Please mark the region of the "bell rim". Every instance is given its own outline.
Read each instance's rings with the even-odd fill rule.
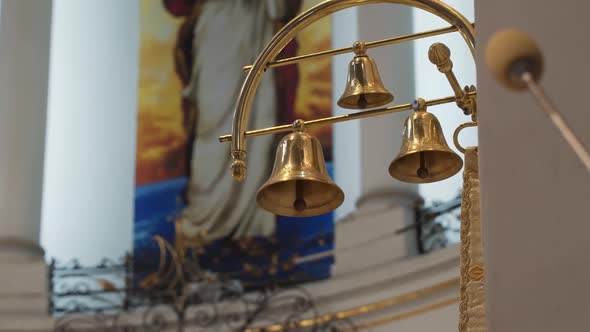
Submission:
[[[429,148],[421,150],[406,154],[400,157],[399,154],[390,164],[388,170],[390,176],[397,180],[408,183],[416,183],[420,184],[427,183],[432,183],[444,180],[449,178],[455,175],[463,168],[464,164],[463,159],[456,153],[450,149],[448,150],[444,150],[432,148],[428,149]],[[393,168],[394,164],[402,158],[414,153],[418,153],[421,152],[441,152],[450,154],[454,161],[454,167],[450,169],[454,170],[448,174],[446,173],[440,173],[444,176],[433,177],[429,179],[422,179],[418,177],[403,176],[399,176],[393,172]]]
[[[342,96],[338,99],[337,104],[340,107],[346,109],[364,109],[380,107],[390,103],[395,99],[394,95],[388,91],[382,92],[384,91],[367,91],[361,93],[366,94],[377,94],[388,95],[388,98],[385,99],[376,103],[372,103],[364,107],[358,107],[358,104],[349,103],[345,103],[342,101],[348,99]]]
[[[343,202],[345,198],[345,195],[342,189],[332,180],[321,179],[314,176],[310,177],[311,176],[302,177],[297,176],[287,180],[276,181],[271,183],[267,182],[261,186],[256,195],[256,202],[259,207],[267,211],[276,215],[291,217],[309,217],[316,216],[331,212],[340,206]],[[337,194],[335,199],[328,204],[317,208],[307,209],[300,212],[293,211],[293,210],[279,206],[278,209],[270,209],[267,201],[262,198],[261,194],[264,190],[273,185],[294,180],[311,180],[323,183],[331,186],[336,189]],[[273,207],[277,207],[275,204]]]

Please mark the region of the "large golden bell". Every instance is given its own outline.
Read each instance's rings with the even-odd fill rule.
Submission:
[[[460,156],[450,149],[445,140],[441,126],[437,118],[432,114],[425,111],[425,105],[418,109],[416,109],[406,120],[404,124],[402,145],[399,154],[391,163],[389,167],[389,172],[391,176],[401,181],[413,183],[427,183],[439,181],[452,176],[458,172],[463,166],[463,162]]]
[[[337,103],[340,107],[350,109],[361,109],[378,107],[390,103],[394,98],[392,94],[386,90],[378,72],[377,66],[373,59],[366,55],[366,45],[362,42],[358,41],[354,44],[353,49],[356,55],[350,63],[349,68],[347,83],[344,91]]]
[[[337,208],[344,201],[344,193],[332,180],[327,171],[321,145],[318,139],[303,130],[303,122],[298,120],[293,124],[296,130],[282,139],[278,145],[275,162],[271,175],[267,181],[259,190],[257,194],[257,202],[259,206],[275,214],[284,216],[303,217],[324,214]]]

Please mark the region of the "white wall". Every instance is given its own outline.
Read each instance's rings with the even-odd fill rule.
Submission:
[[[428,59],[428,49],[434,42],[441,42],[447,45],[451,51],[451,58],[454,65],[453,69],[461,85],[476,85],[476,69],[472,54],[461,36],[457,33],[453,33],[419,40],[415,42],[415,82],[416,96],[426,99],[430,99],[453,95],[452,89],[445,77]],[[419,185],[419,192],[425,199],[427,203],[434,200],[447,201],[458,194],[462,185],[462,170],[459,173],[448,179],[434,183]],[[462,111],[454,104],[440,105],[429,109],[440,120],[448,145],[457,152],[453,143],[453,132],[459,124],[470,121],[470,117],[465,116]],[[428,12],[418,9],[413,9],[414,18],[413,22],[415,33],[450,26],[447,22]],[[456,9],[473,22],[474,18],[474,0],[445,0],[443,1]],[[472,146],[477,145],[477,129],[470,128],[462,131],[459,142],[464,146]]]
[[[476,8],[477,20],[478,100],[480,120],[479,136],[480,148],[481,203],[490,331],[521,332],[588,331],[590,324],[590,264],[589,251],[590,220],[588,206],[590,199],[590,176],[529,94],[509,92],[494,81],[485,66],[484,52],[486,43],[495,31],[510,27],[520,28],[530,33],[542,49],[545,60],[545,72],[541,82],[562,112],[565,119],[586,145],[590,147],[590,113],[585,99],[590,71],[588,64],[588,41],[590,2],[575,0],[552,1],[522,0],[477,1]]]
[[[136,129],[136,104],[138,73],[139,36],[139,2],[114,0],[54,0],[50,79],[42,221],[42,246],[47,250],[46,258],[55,257],[61,260],[79,257],[87,264],[96,263],[101,257],[118,258],[132,247],[134,172]]]

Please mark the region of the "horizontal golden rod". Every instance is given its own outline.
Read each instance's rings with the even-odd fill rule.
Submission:
[[[458,31],[457,27],[453,26],[449,26],[449,27],[433,30],[407,35],[400,36],[366,43],[365,46],[368,48],[374,48],[392,44],[402,43],[408,41],[439,35],[450,33]],[[344,47],[335,49],[302,55],[273,61],[267,64],[267,67],[280,67],[318,58],[343,54],[349,53],[353,51],[353,47]],[[247,72],[252,69],[252,65],[243,66],[243,70]]]
[[[307,127],[315,125],[341,122],[376,116],[399,112],[410,110],[412,109],[412,104],[401,104],[399,105],[358,112],[337,116],[304,121]],[[291,131],[293,127],[292,124],[286,124],[262,129],[258,129],[244,132],[246,137],[259,136]],[[457,100],[455,96],[450,96],[442,98],[434,99],[426,101],[426,106],[432,106],[454,102]],[[232,142],[232,135],[219,136],[219,142]],[[467,96],[475,96],[477,92],[470,92]]]

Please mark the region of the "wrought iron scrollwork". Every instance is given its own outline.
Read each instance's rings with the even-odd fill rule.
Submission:
[[[281,288],[271,282],[268,286],[246,291],[239,280],[225,278],[199,268],[198,262],[176,251],[174,247],[160,239],[159,244],[162,252],[159,271],[149,278],[148,288],[133,284],[133,259],[129,254],[119,262],[104,260],[94,267],[85,267],[75,260],[63,266],[52,260],[49,273],[52,291],[51,302],[52,313],[58,316],[55,331],[76,331],[86,328],[101,331],[159,331],[170,329],[181,331],[265,331],[267,325],[281,326],[281,330],[316,331],[340,331],[313,324],[305,328],[298,325],[301,320],[314,320],[319,316],[311,294],[301,287]]]
[[[294,287],[286,289],[278,289],[244,293],[225,300],[206,303],[189,303],[181,307],[176,307],[174,303],[155,302],[128,310],[114,310],[110,312],[92,312],[90,307],[86,306],[71,307],[72,311],[58,318],[56,323],[55,332],[76,331],[86,328],[102,331],[160,331],[173,328],[179,331],[266,331],[265,326],[270,325],[280,325],[283,330],[297,329],[299,331],[340,331],[321,326],[312,326],[308,328],[303,328],[297,324],[304,319],[313,320],[317,318],[318,313],[312,298],[310,294],[302,288]]]
[[[133,281],[133,256],[127,255],[118,261],[104,259],[94,266],[83,266],[77,259],[61,264],[53,260],[48,267],[51,292],[49,307],[52,314],[58,316],[55,331],[75,331],[85,328],[104,331],[157,331],[174,328],[179,331],[239,331],[260,332],[269,331],[286,330],[318,332],[339,331],[357,331],[352,320],[338,319],[327,321],[318,321],[319,314],[312,296],[302,287],[281,288],[271,280],[248,291],[242,282],[227,275],[219,275],[201,268],[196,254],[203,243],[174,246],[163,239],[155,237],[160,249],[159,270],[138,282]],[[460,227],[459,212],[462,198],[458,197],[445,203],[438,203],[416,209],[417,220],[415,224],[398,231],[403,232],[416,229],[421,253],[427,253],[457,241]],[[255,275],[257,267],[247,266]]]
[[[419,252],[423,254],[431,252],[446,247],[451,244],[459,242],[461,197],[459,196],[447,202],[435,202],[430,206],[418,209],[416,214],[417,220],[416,224],[419,248]]]

